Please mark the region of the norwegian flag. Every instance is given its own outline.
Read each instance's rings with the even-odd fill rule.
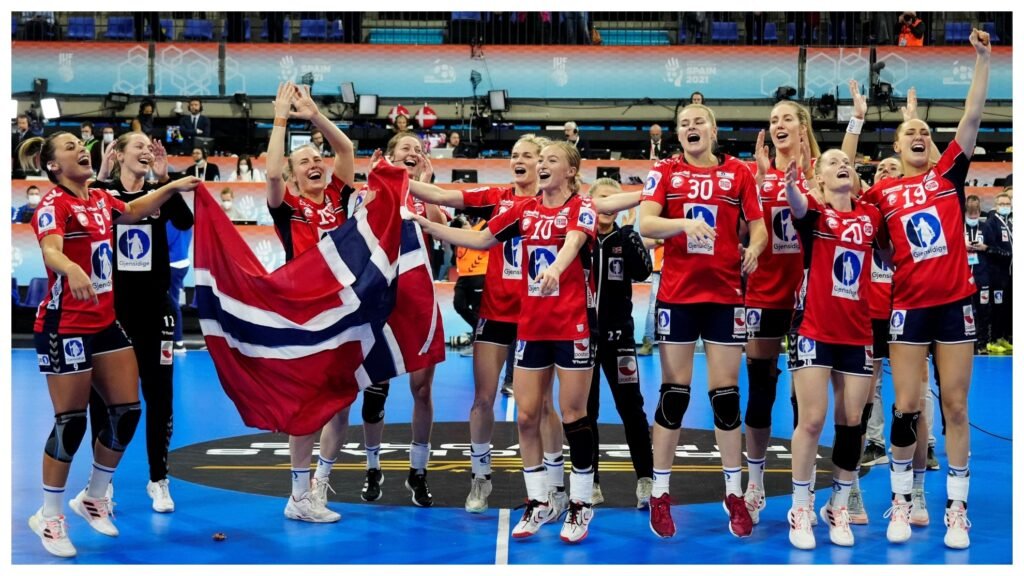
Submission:
[[[350,405],[361,388],[436,363],[444,359],[444,336],[419,225],[401,219],[399,207],[409,185],[405,170],[382,161],[370,174],[366,190],[375,190],[375,199],[312,248],[268,275],[209,191],[202,184],[196,192],[195,268],[197,305],[204,337],[223,387],[247,426],[297,435],[312,434],[340,410]]]

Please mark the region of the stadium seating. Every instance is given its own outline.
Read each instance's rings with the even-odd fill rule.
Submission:
[[[132,16],[109,16],[107,19],[107,27],[105,37],[112,40],[131,40],[135,38],[134,29],[134,21]]]
[[[20,307],[33,308],[37,308],[47,293],[47,278],[43,277],[37,277],[30,281],[24,301],[20,302]]]
[[[95,19],[91,16],[72,16],[68,18],[67,35],[67,39],[78,40],[92,40],[95,36]]]
[[[194,40],[209,41],[213,40],[213,22],[201,19],[187,19],[184,24],[183,35],[183,39],[188,40]]]

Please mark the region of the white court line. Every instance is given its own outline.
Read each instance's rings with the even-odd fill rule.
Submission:
[[[508,565],[508,554],[510,523],[510,509],[504,508],[499,511],[495,563],[497,565]],[[515,404],[514,395],[508,398],[505,416],[505,422],[515,422]]]

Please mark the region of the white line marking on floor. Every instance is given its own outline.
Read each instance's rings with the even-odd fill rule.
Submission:
[[[510,509],[502,509],[499,511],[498,524],[499,522],[496,547],[495,565],[508,565],[510,518]]]

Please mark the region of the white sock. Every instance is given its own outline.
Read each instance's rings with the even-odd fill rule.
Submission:
[[[314,477],[319,481],[328,479],[332,470],[332,467],[336,460],[327,460],[320,456],[319,456],[316,470]]]
[[[471,443],[471,458],[472,472],[473,476],[482,478],[490,476],[492,472],[491,467],[491,453],[490,443]]]
[[[848,507],[849,497],[852,486],[852,481],[843,481],[833,476],[833,492],[831,498],[831,504],[833,508]]]
[[[671,470],[663,470],[653,469],[653,478],[652,497],[660,497],[669,493]]]
[[[107,467],[95,462],[94,462],[87,489],[87,496],[90,498],[102,498],[106,496],[107,487],[110,483],[116,468]]]
[[[573,467],[570,477],[570,499],[588,504],[592,504],[592,500],[594,481],[594,470],[592,466],[584,470],[578,470]]]
[[[812,473],[809,482],[810,501],[813,502],[814,498],[815,489],[817,474],[817,463],[816,460],[812,468]]]
[[[410,468],[414,470],[418,473],[425,473],[430,453],[430,444],[413,442],[411,445],[410,454]]]
[[[912,459],[902,460],[896,460],[894,457],[890,459],[890,469],[891,491],[894,495],[899,495],[904,496],[906,501],[910,501],[910,495],[912,491],[913,481]]]
[[[292,467],[291,471],[292,485],[292,497],[297,500],[301,498],[305,494],[309,492],[310,488],[310,479],[309,468],[296,469]]]
[[[548,486],[544,466],[537,466],[529,469],[523,468],[524,481],[526,486],[528,499],[540,502],[548,502]]]
[[[544,465],[547,471],[546,475],[548,483],[550,489],[560,491],[564,490],[564,460],[563,453],[560,451],[551,453],[544,453]]]
[[[861,476],[859,474],[861,467],[859,464],[856,467],[852,480],[852,489],[860,491],[859,477]]]
[[[50,517],[58,516],[62,513],[62,509],[65,487],[54,487],[43,484],[44,495],[43,502],[43,516]]]
[[[970,475],[969,466],[965,466],[961,468],[950,465],[947,477],[947,498],[949,502],[960,501],[966,506],[969,491]]]
[[[742,486],[742,472],[741,468],[727,468],[723,467],[723,472],[725,480],[726,489],[726,493],[741,496],[743,495]]]
[[[811,492],[810,488],[813,483],[812,481],[799,481],[793,477],[792,482],[792,505],[793,509],[800,508],[800,507],[807,508],[810,506]]]
[[[924,489],[925,479],[926,474],[927,470],[925,467],[921,469],[913,469],[913,489]]]
[[[764,469],[766,458],[754,459],[747,456],[747,464],[749,473],[748,480],[748,490],[753,484],[763,489],[764,485]]]
[[[380,444],[375,446],[367,446],[365,447],[367,458],[367,469],[380,469]]]

